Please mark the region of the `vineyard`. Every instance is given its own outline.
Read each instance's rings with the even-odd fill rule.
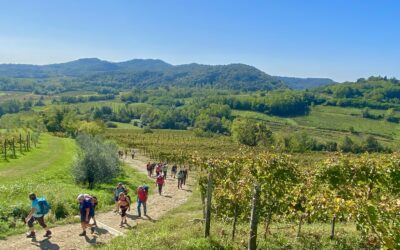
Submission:
[[[197,171],[207,237],[210,229],[211,220],[220,221],[231,226],[230,236],[233,244],[239,227],[247,232],[250,250],[260,244],[260,240],[264,240],[271,236],[272,226],[283,223],[296,231],[296,238],[308,237],[301,229],[311,225],[330,224],[330,233],[324,236],[334,241],[337,236],[337,227],[344,224],[354,226],[362,238],[362,248],[373,249],[381,248],[390,249],[400,248],[400,155],[396,153],[390,154],[368,154],[360,155],[330,154],[307,164],[297,155],[292,155],[276,152],[264,152],[241,148],[225,137],[207,138],[196,137],[188,132],[158,131],[146,134],[142,131],[126,130],[109,130],[106,136],[116,140],[122,145],[139,149],[153,159],[189,165]]]
[[[233,141],[231,137],[224,136],[206,137],[197,137],[190,131],[164,130],[155,130],[150,133],[146,133],[142,130],[128,129],[109,129],[106,134],[106,138],[114,140],[125,147],[138,149],[141,153],[150,158],[161,161],[176,162],[180,164],[187,164],[191,162],[191,156],[194,154],[204,156],[217,156],[222,153],[231,154],[238,152],[239,146]]]
[[[36,147],[39,142],[40,132],[34,131],[28,129],[23,130],[12,130],[14,131],[8,130],[2,131],[0,134],[0,139],[1,145],[0,143],[1,160],[7,161],[10,159],[16,159],[21,156],[30,151],[32,147]]]

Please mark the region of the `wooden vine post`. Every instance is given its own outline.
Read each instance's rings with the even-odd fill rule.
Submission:
[[[210,171],[208,174],[207,194],[206,209],[205,228],[205,236],[206,238],[209,237],[210,233],[211,217],[211,210],[212,192],[212,174]]]
[[[4,144],[4,160],[7,160],[7,139],[5,139]]]
[[[257,237],[258,217],[258,207],[260,192],[260,187],[258,183],[254,184],[254,189],[252,201],[251,215],[250,226],[250,233],[249,237],[248,250],[256,250],[257,246]]]
[[[29,137],[30,136],[26,135],[25,151],[29,151]]]
[[[20,132],[19,136],[19,140],[20,152],[22,155],[22,136]]]
[[[16,159],[16,155],[15,144],[15,139],[13,136],[12,142],[12,146],[13,158]]]
[[[336,219],[336,215],[335,213],[332,219],[331,230],[331,232],[330,239],[333,240],[335,235],[335,229]]]

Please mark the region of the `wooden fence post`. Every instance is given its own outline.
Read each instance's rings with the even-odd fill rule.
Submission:
[[[208,175],[207,195],[206,209],[205,228],[205,236],[206,238],[209,237],[210,233],[211,215],[211,210],[212,192],[212,174],[210,171]]]
[[[254,187],[254,191],[252,201],[251,215],[250,226],[250,233],[249,237],[248,250],[256,250],[257,244],[257,237],[258,217],[258,207],[260,192],[260,187],[258,183],[256,183]]]

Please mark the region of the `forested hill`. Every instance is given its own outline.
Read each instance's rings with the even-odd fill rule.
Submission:
[[[169,86],[188,87],[209,87],[252,91],[253,90],[269,90],[286,87],[281,81],[276,79],[252,66],[241,64],[217,65],[213,66],[209,65],[194,64],[180,65],[175,66],[164,62],[160,60],[146,59],[137,59],[124,62],[115,63],[101,60],[96,58],[87,58],[65,63],[45,65],[29,65],[7,64],[0,65],[0,77],[11,78],[18,78],[41,79],[43,83],[48,79],[62,79],[63,88],[68,88],[68,83],[85,83],[85,87],[106,86],[120,88]]]
[[[332,79],[326,78],[306,78],[290,77],[274,76],[277,80],[281,80],[283,82],[288,86],[293,89],[300,90],[306,89],[310,89],[335,83]]]
[[[145,88],[163,86],[192,87],[209,87],[221,89],[229,89],[243,91],[270,90],[284,88],[304,89],[322,82],[316,79],[282,78],[271,76],[252,66],[241,64],[215,65],[204,65],[195,63],[182,65],[172,65],[157,59],[138,59],[122,62],[111,62],[93,58],[86,58],[64,63],[44,65],[12,64],[0,64],[0,90],[16,90],[33,91],[38,90],[43,93],[54,92],[61,92],[76,89],[97,90],[101,88],[111,88],[115,90],[131,89],[133,87]]]

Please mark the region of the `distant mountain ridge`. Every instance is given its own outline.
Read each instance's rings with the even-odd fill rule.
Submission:
[[[94,58],[84,58],[73,61],[63,63],[43,65],[17,64],[0,64],[0,77],[11,78],[28,78],[39,79],[68,77],[73,78],[77,81],[81,80],[89,83],[94,81],[97,84],[107,83],[130,84],[137,87],[155,87],[163,85],[169,85],[183,87],[201,87],[206,86],[218,88],[225,88],[250,91],[263,90],[270,90],[280,88],[285,88],[302,89],[334,83],[329,79],[310,78],[278,77],[269,75],[255,67],[240,63],[224,65],[207,65],[192,63],[193,64],[173,65],[158,59],[137,59],[121,62],[111,62]]]

